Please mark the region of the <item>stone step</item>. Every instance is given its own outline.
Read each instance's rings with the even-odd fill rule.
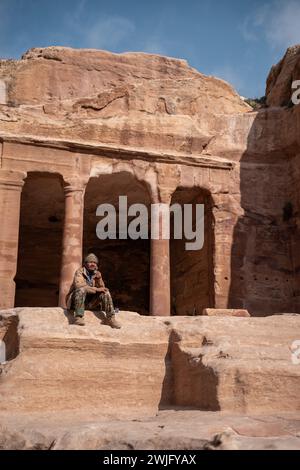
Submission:
[[[82,409],[91,410],[103,415],[125,416],[153,415],[160,409],[176,407],[191,407],[199,410],[244,412],[300,411],[300,366],[292,363],[291,346],[298,338],[300,330],[300,316],[276,316],[261,318],[225,317],[145,317],[133,312],[120,312],[118,318],[122,325],[121,330],[115,330],[102,323],[99,315],[87,311],[85,315],[86,325],[82,327],[71,324],[64,310],[60,308],[21,308],[8,314],[17,316],[19,322],[15,340],[19,345],[19,354],[4,366],[0,378],[1,401],[0,411],[29,412],[61,411]]]

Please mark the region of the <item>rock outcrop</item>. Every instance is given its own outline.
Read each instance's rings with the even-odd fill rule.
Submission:
[[[2,448],[25,447],[19,443],[22,435],[28,446],[42,445],[38,436],[51,434],[54,440],[63,439],[58,446],[75,447],[86,445],[90,448],[113,446],[121,441],[107,437],[121,419],[120,440],[127,427],[132,438],[139,432],[143,437],[135,440],[137,448],[150,442],[158,448],[166,444],[166,434],[149,441],[141,429],[169,428],[172,419],[174,430],[170,445],[181,446],[187,438],[189,448],[199,444],[199,438],[192,440],[193,432],[186,434],[185,430],[175,438],[174,433],[186,413],[190,420],[202,419],[209,424],[209,432],[203,435],[203,445],[209,443],[217,433],[223,431],[234,422],[243,428],[248,425],[243,417],[265,415],[266,429],[262,434],[270,439],[284,434],[272,416],[282,413],[289,421],[289,413],[300,413],[299,385],[300,381],[300,367],[292,363],[292,343],[297,339],[300,323],[300,316],[285,315],[266,318],[208,317],[146,318],[135,313],[125,312],[120,313],[121,330],[113,330],[101,322],[101,316],[86,311],[86,327],[74,326],[62,309],[36,309],[25,308],[1,313],[3,318],[19,318],[19,326],[15,333],[19,338],[19,351],[17,356],[1,366],[0,391],[1,395],[0,416],[2,423],[10,429],[14,424],[15,434],[0,437]],[[240,418],[221,419],[219,426],[205,411],[224,412],[238,414]],[[103,425],[109,421],[106,437],[98,437]],[[84,425],[84,441],[78,435],[80,423]],[[167,412],[166,409],[181,410],[177,422],[177,412]],[[257,424],[247,432],[255,436]]]
[[[281,62],[272,68],[267,85],[267,107],[254,112],[227,82],[199,73],[182,60],[140,53],[114,54],[102,51],[54,47],[30,50],[18,61],[0,60],[0,216],[0,299],[2,307],[20,306],[0,312],[0,340],[6,344],[7,362],[0,367],[0,448],[104,448],[266,448],[299,448],[300,416],[300,370],[292,355],[292,343],[298,339],[300,317],[291,313],[300,311],[300,200],[299,196],[300,106],[290,106],[291,81],[299,78],[299,46],[289,49]],[[143,203],[148,208],[152,202],[205,204],[205,242],[202,250],[187,253],[182,240],[158,240],[132,244],[126,240],[99,241],[95,234],[97,204],[117,204],[119,195],[126,195],[130,204]],[[86,327],[73,326],[64,309],[53,307],[61,303],[84,252],[91,250],[101,253],[101,269],[115,299],[120,304],[122,329],[118,332],[101,323],[102,316],[88,311]]]
[[[10,246],[7,256],[11,264],[3,307],[12,306],[14,277],[17,283],[17,306],[29,305],[32,297],[39,299],[35,305],[57,306],[61,267],[60,249],[63,230],[64,188],[70,179],[86,190],[84,213],[85,237],[80,252],[96,248],[98,241],[95,237],[95,201],[115,202],[121,190],[134,203],[152,200],[190,202],[197,197],[206,203],[207,211],[207,243],[194,268],[192,259],[180,254],[181,246],[171,247],[170,258],[172,285],[169,301],[173,313],[182,314],[202,313],[203,308],[247,309],[251,315],[265,315],[289,311],[300,312],[300,260],[297,248],[299,241],[299,203],[300,107],[278,107],[291,93],[289,81],[297,75],[298,47],[290,49],[281,65],[275,66],[267,83],[268,107],[254,113],[227,82],[201,74],[182,60],[142,53],[113,54],[103,51],[52,47],[27,51],[20,61],[0,61],[0,139],[2,171],[19,171],[26,176],[21,208],[19,264],[17,260],[18,245]],[[150,309],[143,297],[149,297],[149,246],[139,247],[133,257],[131,246],[111,245],[104,248],[104,267],[121,308],[147,313]],[[134,302],[127,285],[133,285],[131,273],[126,282],[126,288],[122,289],[109,262],[112,251],[119,260],[118,252],[127,252],[132,260],[132,273],[141,265],[138,303]],[[39,257],[50,266],[42,288],[39,284],[41,263],[32,254],[32,245],[43,247],[43,240],[51,245],[52,258],[40,249]],[[18,235],[4,232],[1,246],[6,246],[5,237],[15,240]],[[191,284],[194,293],[189,297],[180,290],[182,281],[185,293]],[[39,216],[42,202],[46,210],[43,219]],[[18,225],[18,218],[6,225],[13,228]],[[14,214],[10,207],[6,214]],[[112,263],[119,269],[119,262]]]
[[[0,104],[1,131],[13,132],[37,138],[77,140],[84,142],[98,142],[161,151],[172,150],[178,154],[213,155],[235,156],[247,149],[247,136],[257,115],[227,82],[214,77],[208,77],[192,68],[183,60],[141,53],[114,54],[106,51],[72,49],[63,47],[50,47],[41,49],[31,49],[19,60],[0,60],[1,99]],[[268,129],[264,137],[275,138],[277,133],[269,134]],[[265,150],[260,142],[261,153]]]
[[[272,67],[267,79],[266,94],[268,106],[288,106],[291,102],[291,96],[294,90],[292,88],[292,82],[300,80],[300,45],[296,45],[287,49],[286,53],[279,63]]]
[[[62,413],[55,415],[51,413],[46,413],[42,415],[32,414],[20,415],[17,419],[15,415],[1,414],[0,437],[0,450],[120,450],[124,451],[137,450],[258,450],[299,450],[300,432],[300,413],[277,413],[273,415],[238,415],[204,412],[193,410],[165,410],[152,417],[142,417],[130,420],[118,419],[108,419],[95,414],[92,416],[82,412]]]
[[[245,103],[228,83],[213,77],[207,77],[191,67],[183,60],[141,53],[114,54],[106,51],[82,50],[60,47],[49,47],[42,49],[32,49],[25,53],[20,61],[0,61],[0,81],[2,85],[0,115],[1,130],[26,135],[33,135],[31,122],[35,121],[34,135],[58,139],[73,139],[78,141],[128,145],[133,147],[163,150],[169,149],[186,153],[201,153],[215,135],[213,131],[215,117],[219,114],[247,113],[251,108]]]
[[[266,318],[210,317],[173,317],[169,319],[144,317],[135,313],[124,312],[119,315],[123,328],[118,332],[105,325],[92,312],[87,315],[87,326],[82,328],[71,324],[62,309],[18,309],[18,339],[20,354],[4,368],[1,381],[1,389],[7,398],[1,405],[2,410],[16,409],[21,412],[63,410],[76,409],[84,403],[95,410],[115,414],[141,412],[153,414],[161,407],[172,405],[215,411],[257,412],[292,411],[300,408],[298,389],[300,378],[300,368],[292,364],[291,347],[296,338],[300,322],[300,316],[275,316]],[[117,387],[118,381],[123,387]]]

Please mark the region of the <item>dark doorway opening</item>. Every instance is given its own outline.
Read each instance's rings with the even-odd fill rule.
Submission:
[[[62,176],[55,174],[31,172],[26,178],[21,198],[20,225],[17,273],[15,278],[16,288],[15,306],[50,307],[58,305],[58,293],[61,262],[64,209],[64,197]]]
[[[201,250],[191,251],[186,250],[186,239],[176,240],[172,231],[174,225],[173,220],[173,214],[171,214],[171,229],[170,252],[171,274],[171,309],[172,315],[201,315],[204,308],[210,308],[214,307],[214,285],[213,262],[213,245],[214,247],[213,232],[212,201],[209,193],[199,188],[178,188],[173,195],[171,204],[178,204],[183,208],[185,204],[192,204],[193,208],[193,231],[196,227],[195,219],[196,215],[195,210],[196,204],[204,204],[204,245]]]
[[[133,204],[140,203],[145,204],[150,216],[150,199],[147,189],[134,176],[127,172],[121,172],[116,174],[94,177],[90,179],[85,192],[84,230],[83,257],[89,252],[94,252],[100,259],[100,270],[106,285],[110,290],[115,306],[123,310],[134,311],[144,315],[149,315],[150,251],[150,239],[143,239],[133,240],[129,238],[124,240],[119,238],[119,196],[127,196],[128,207]],[[110,204],[116,208],[117,231],[117,239],[102,240],[97,237],[96,226],[101,218],[95,214],[99,204]],[[128,223],[133,219],[128,216]]]

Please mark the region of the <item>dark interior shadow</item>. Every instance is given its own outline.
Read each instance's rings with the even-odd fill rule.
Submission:
[[[18,331],[19,319],[18,315],[12,315],[2,320],[0,315],[0,326],[5,327],[6,331],[3,337],[3,341],[5,345],[6,353],[6,362],[16,358],[19,353],[19,344],[20,340]]]
[[[165,374],[162,386],[160,402],[158,408],[160,410],[189,410],[220,411],[220,404],[218,400],[218,388],[219,382],[218,377],[213,368],[205,366],[202,362],[202,357],[198,357],[190,356],[188,351],[182,350],[180,346],[181,338],[180,334],[176,331],[172,330],[169,337],[168,348],[165,358]]]
[[[174,332],[173,329],[170,335],[169,334],[167,352],[164,359],[164,366],[165,370],[164,377],[162,385],[160,401],[159,402],[158,409],[161,410],[174,409],[173,400],[174,402],[174,376],[172,360],[172,351],[174,340]],[[167,321],[164,322],[167,326],[171,323]]]

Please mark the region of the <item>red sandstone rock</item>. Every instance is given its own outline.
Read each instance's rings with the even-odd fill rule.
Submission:
[[[214,412],[202,412],[195,410],[162,410],[154,417],[143,417],[136,420],[108,420],[104,417],[91,416],[81,412],[61,413],[57,415],[46,413],[38,415],[22,415],[16,420],[15,416],[1,414],[2,424],[0,428],[0,450],[11,450],[119,450],[193,450],[299,450],[299,413],[282,413],[269,416],[262,415],[244,416],[233,414]]]
[[[253,315],[300,311],[300,260],[297,248],[300,239],[298,227],[299,200],[298,193],[300,142],[300,106],[289,109],[272,107],[254,113],[230,86],[222,81],[199,73],[181,60],[140,53],[114,54],[108,52],[54,47],[29,50],[20,61],[0,61],[0,142],[1,160],[0,183],[0,212],[6,221],[0,229],[0,243],[2,256],[0,260],[1,300],[3,307],[13,307],[15,294],[14,278],[17,283],[17,305],[32,305],[32,298],[37,299],[35,305],[55,306],[58,302],[58,290],[62,299],[83,252],[93,247],[103,252],[103,264],[115,295],[123,308],[131,308],[142,313],[149,312],[149,298],[156,314],[199,315],[204,308],[245,309]],[[173,240],[169,246],[134,246],[113,244],[104,246],[95,238],[95,209],[97,202],[115,202],[120,193],[128,195],[131,203],[140,202],[188,203],[197,200],[206,204],[205,244],[202,253],[185,254],[180,243]],[[42,259],[48,267],[43,288],[38,284],[41,274],[38,259]],[[128,289],[139,266],[137,289]],[[284,63],[293,64],[295,55],[288,53]],[[117,270],[125,281],[124,289],[116,277]],[[281,82],[274,78],[269,92]],[[109,261],[113,257],[116,270],[111,269]],[[19,264],[17,260],[19,232],[20,233]],[[131,260],[128,276],[124,267]],[[72,260],[67,262],[73,244]],[[292,78],[288,70],[282,76]],[[63,257],[59,250],[63,241]]]
[[[216,316],[225,317],[229,316],[238,317],[250,317],[250,313],[246,310],[238,309],[204,309],[202,314],[205,316]]]
[[[8,345],[9,363],[2,368],[0,417],[9,426],[0,432],[1,448],[94,448],[162,446],[197,448],[298,447],[299,426],[286,417],[286,427],[274,415],[299,412],[299,367],[291,362],[291,343],[297,339],[299,316],[284,315],[265,318],[235,318],[236,314],[260,316],[286,312],[300,312],[299,198],[300,106],[277,108],[287,103],[291,78],[297,79],[299,48],[290,49],[281,63],[272,69],[267,86],[267,108],[253,113],[228,83],[199,73],[182,60],[137,53],[120,54],[55,47],[29,50],[20,61],[0,61],[0,226],[0,307],[31,306],[5,318],[0,334]],[[205,242],[202,251],[185,252],[182,241],[155,240],[151,243],[101,242],[95,237],[95,209],[100,202],[116,204],[119,194],[126,194],[130,203],[205,203]],[[83,253],[91,249],[100,253],[101,267],[114,297],[121,307],[162,316],[157,318],[121,312],[122,331],[114,332],[89,313],[84,330],[69,324],[61,309],[55,308],[62,300]],[[203,414],[182,412],[181,419],[188,424],[178,438],[174,434],[183,426],[167,414],[168,427],[153,438],[153,429],[164,425],[164,416],[153,417],[161,406],[169,406],[214,411],[218,421],[205,421]],[[141,426],[124,423],[119,435],[120,422],[101,425],[94,416],[116,417],[143,419]],[[268,413],[272,424],[265,424],[259,433],[256,419],[249,423],[246,413]],[[223,420],[217,410],[243,414],[242,418]],[[94,428],[82,427],[82,416],[75,416],[79,406]],[[57,432],[61,414],[68,417],[70,425]],[[197,422],[200,438],[194,438],[193,419]],[[50,414],[56,423],[47,428]]]
[[[174,151],[185,153],[201,153],[210,140],[214,137],[214,117],[220,114],[244,113],[251,109],[238,95],[230,85],[222,80],[204,75],[192,68],[183,60],[141,53],[114,54],[105,51],[87,50],[78,50],[60,47],[51,47],[43,49],[32,49],[26,53],[20,61],[0,61],[0,80],[2,88],[0,103],[14,105],[1,107],[0,120],[2,130],[11,131],[29,135],[80,140],[85,142],[92,141],[159,150],[170,148]],[[33,134],[32,130],[31,121],[35,122]]]
[[[14,330],[15,343],[20,342],[19,352],[3,371],[0,384],[1,395],[7,398],[0,403],[0,410],[18,413],[77,410],[80,404],[103,415],[134,416],[155,414],[159,407],[194,407],[201,410],[237,412],[242,413],[266,413],[300,410],[299,393],[300,368],[292,362],[292,344],[297,338],[300,316],[273,316],[266,318],[208,317],[171,317],[167,320],[162,317],[146,317],[130,312],[121,312],[118,317],[122,325],[122,330],[113,330],[91,312],[85,312],[86,327],[78,327],[70,324],[62,309],[23,308],[9,311],[19,318],[18,330]]]
[[[19,328],[11,335],[20,339],[19,353],[3,367],[0,376],[0,393],[3,398],[0,403],[0,449],[47,448],[64,449],[122,449],[127,446],[134,449],[149,448],[161,449],[166,448],[264,448],[271,445],[280,448],[299,448],[299,393],[300,369],[291,360],[291,346],[299,330],[300,316],[274,316],[267,318],[172,317],[168,319],[141,316],[132,312],[120,312],[121,330],[112,330],[91,312],[86,312],[86,327],[78,327],[70,324],[62,309],[25,308],[1,313],[7,322],[12,317],[19,317]]]
[[[267,79],[266,93],[267,99],[267,105],[272,106],[287,106],[291,101],[292,92],[296,91],[292,89],[292,82],[300,79],[300,45],[295,45],[297,46],[290,47],[280,62],[272,67]]]

